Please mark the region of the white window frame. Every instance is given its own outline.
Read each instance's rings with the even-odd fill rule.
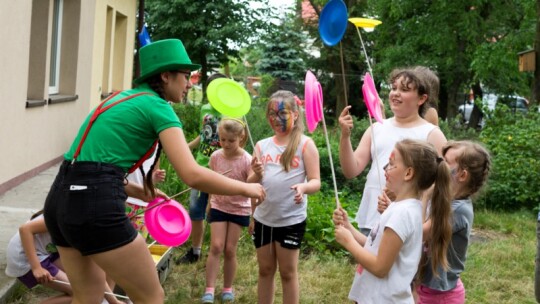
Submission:
[[[63,3],[63,0],[53,0],[54,6],[53,5],[52,24],[52,31],[51,40],[50,57],[49,90],[49,94],[59,94],[60,70],[61,49],[62,31]]]

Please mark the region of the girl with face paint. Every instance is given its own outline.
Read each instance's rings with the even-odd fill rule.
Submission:
[[[289,91],[278,91],[271,96],[267,107],[266,116],[271,128],[275,132],[273,136],[257,142],[254,150],[252,164],[252,173],[248,178],[248,182],[261,182],[268,194],[263,201],[252,201],[253,220],[250,224],[250,228],[256,248],[259,267],[258,290],[258,303],[274,303],[274,277],[279,264],[279,269],[283,292],[283,303],[299,303],[299,286],[297,268],[301,243],[305,232],[307,213],[307,194],[312,194],[320,190],[320,179],[319,154],[313,140],[303,134],[304,123],[300,114],[300,100]]]

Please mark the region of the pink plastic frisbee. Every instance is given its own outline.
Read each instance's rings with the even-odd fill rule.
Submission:
[[[317,80],[315,76],[311,71],[307,71],[305,79],[305,92],[304,90],[305,108],[306,121],[308,128],[309,132],[313,132],[316,128],[318,124],[318,122],[322,120],[323,116],[322,110],[323,106],[323,102],[322,89],[320,84]]]
[[[151,201],[148,205],[144,215],[145,223],[149,233],[152,237],[157,242],[163,245],[175,247],[180,245],[187,241],[190,235],[192,228],[191,220],[188,213],[182,205],[175,200],[171,200],[163,202],[165,199],[161,197],[158,197]]]
[[[380,104],[380,98],[377,91],[373,80],[370,74],[366,72],[364,79],[364,83],[362,89],[364,100],[370,115],[378,121],[378,122],[383,123],[382,111]]]

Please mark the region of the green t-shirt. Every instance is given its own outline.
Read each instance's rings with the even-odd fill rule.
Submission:
[[[124,97],[142,92],[150,93],[133,98],[113,106],[98,116],[90,130],[78,156],[76,161],[95,161],[113,164],[122,168],[126,171],[144,155],[152,146],[161,131],[173,127],[182,128],[182,124],[172,108],[167,102],[159,97],[157,93],[150,89],[146,83],[136,88],[122,92],[106,103],[105,106]],[[63,157],[67,160],[72,160],[81,138],[85,130],[93,111],[92,111],[85,120],[78,133],[70,149]]]
[[[200,143],[197,149],[196,158],[197,163],[202,166],[208,167],[209,160],[212,153],[220,148],[220,143],[218,133],[218,124],[222,116],[219,112],[214,109],[210,104],[206,104],[201,107],[200,117],[201,121]]]

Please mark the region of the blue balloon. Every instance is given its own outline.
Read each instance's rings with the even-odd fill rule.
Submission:
[[[337,44],[342,38],[345,32],[347,26],[348,20],[348,15],[347,8],[343,0],[330,0],[324,7],[321,13],[319,21],[319,32],[323,43],[329,46],[333,46]]]

